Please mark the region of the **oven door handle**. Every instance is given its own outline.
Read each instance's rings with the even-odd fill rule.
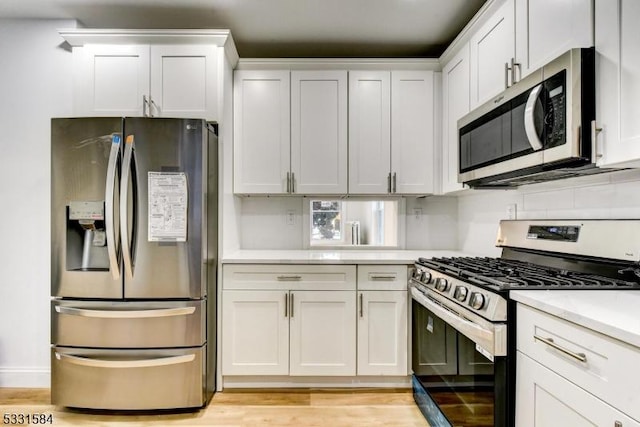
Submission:
[[[474,342],[488,352],[493,356],[506,356],[506,325],[501,324],[495,325],[490,329],[485,328],[473,322],[462,317],[444,305],[440,303],[433,297],[429,297],[413,286],[411,289],[412,298],[429,310],[438,317]]]

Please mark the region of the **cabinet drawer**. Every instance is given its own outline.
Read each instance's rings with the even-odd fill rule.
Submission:
[[[200,407],[205,403],[204,387],[206,346],[196,348],[157,350],[108,350],[56,347],[52,348],[51,361],[52,372],[51,383],[51,400],[53,405],[82,408],[124,410],[143,410]]]
[[[206,342],[206,309],[204,300],[188,301],[144,301],[128,302],[53,300],[51,308],[51,337],[53,345],[104,348],[165,347],[181,347],[200,346]]]
[[[352,265],[300,265],[284,264],[280,265],[244,264],[228,264],[223,266],[223,288],[227,289],[252,290],[356,290],[356,267]]]
[[[408,267],[405,265],[359,265],[357,276],[358,290],[406,290],[408,279]]]
[[[575,385],[526,356],[518,351],[517,356],[516,427],[538,427],[561,426],[582,427],[586,426],[623,427],[640,427],[640,423],[634,421],[626,415],[579,387]]]
[[[630,380],[635,374],[636,367],[640,365],[640,349],[575,324],[526,306],[519,304],[517,315],[518,323],[517,344],[518,350],[577,385],[581,387],[635,419],[640,421],[640,381]]]

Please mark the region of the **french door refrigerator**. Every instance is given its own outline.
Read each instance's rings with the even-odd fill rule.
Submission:
[[[70,407],[117,410],[143,410],[200,407],[206,404],[213,393],[215,380],[215,319],[217,243],[217,143],[214,126],[202,120],[153,118],[52,118],[52,218],[51,387],[53,404]]]

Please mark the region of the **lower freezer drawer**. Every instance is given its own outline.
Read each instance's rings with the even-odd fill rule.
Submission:
[[[51,337],[53,345],[62,346],[109,348],[161,348],[202,346],[206,340],[206,300],[178,301],[94,301],[72,300],[53,300],[51,308]]]
[[[81,408],[119,410],[145,410],[202,407],[207,401],[206,380],[206,345],[198,348],[155,350],[108,350],[53,347],[51,355],[52,374],[51,383],[51,397],[53,405]]]

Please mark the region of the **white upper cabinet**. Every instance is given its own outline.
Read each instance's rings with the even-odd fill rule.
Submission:
[[[151,45],[151,54],[150,111],[151,116],[168,117],[201,118],[212,120],[217,119],[217,63],[216,59],[217,47],[208,45]]]
[[[598,166],[607,166],[640,167],[640,101],[640,46],[637,27],[640,20],[640,3],[636,0],[596,0],[596,27],[595,31],[596,59],[596,98],[597,102],[596,111],[597,124],[602,130],[597,137],[597,148],[599,156]]]
[[[471,109],[482,104],[512,84],[511,62],[514,57],[514,7],[513,0],[508,0],[493,14],[485,24],[474,33],[470,40],[470,95]]]
[[[350,71],[349,76],[349,192],[355,194],[385,194],[391,192],[391,174],[390,170],[391,160],[391,136],[390,129],[391,123],[390,106],[391,102],[390,71]]]
[[[470,103],[469,78],[469,45],[465,44],[455,56],[442,68],[442,89],[443,105],[442,116],[443,120],[442,133],[442,165],[441,190],[443,194],[463,190],[463,185],[458,182],[459,157],[457,121],[469,112]]]
[[[434,192],[434,73],[430,71],[350,71],[349,79],[349,194],[429,194]]]
[[[482,104],[563,53],[572,48],[594,46],[594,34],[593,30],[594,14],[592,0],[505,0],[470,36],[470,103],[471,110]]]
[[[347,190],[347,71],[291,71],[291,165],[290,192],[304,194],[345,194]]]
[[[252,193],[285,194],[289,192],[290,182],[290,72],[286,70],[267,71],[239,70],[234,73],[234,192],[239,193]]]
[[[142,98],[148,95],[150,78],[150,53],[148,45],[88,45],[81,48],[74,48],[74,59],[77,64],[75,83],[75,91],[74,114],[81,116],[111,116],[130,115],[135,116],[142,115],[147,106]]]
[[[114,45],[90,44],[73,50],[79,68],[76,75],[75,114],[82,116],[114,116],[127,115],[157,117],[203,118],[209,120],[217,120],[217,45]]]
[[[434,92],[435,77],[433,71],[393,71],[391,75],[391,154],[392,192],[400,194],[431,194],[435,192],[434,183],[435,175],[434,171],[435,157],[434,149],[435,127],[435,102],[440,102]]]
[[[522,78],[572,48],[581,47],[590,47],[594,45],[594,39],[593,24],[594,20],[593,9],[593,0],[565,0],[561,1],[553,0],[515,0],[516,60],[519,65],[518,79]]]

